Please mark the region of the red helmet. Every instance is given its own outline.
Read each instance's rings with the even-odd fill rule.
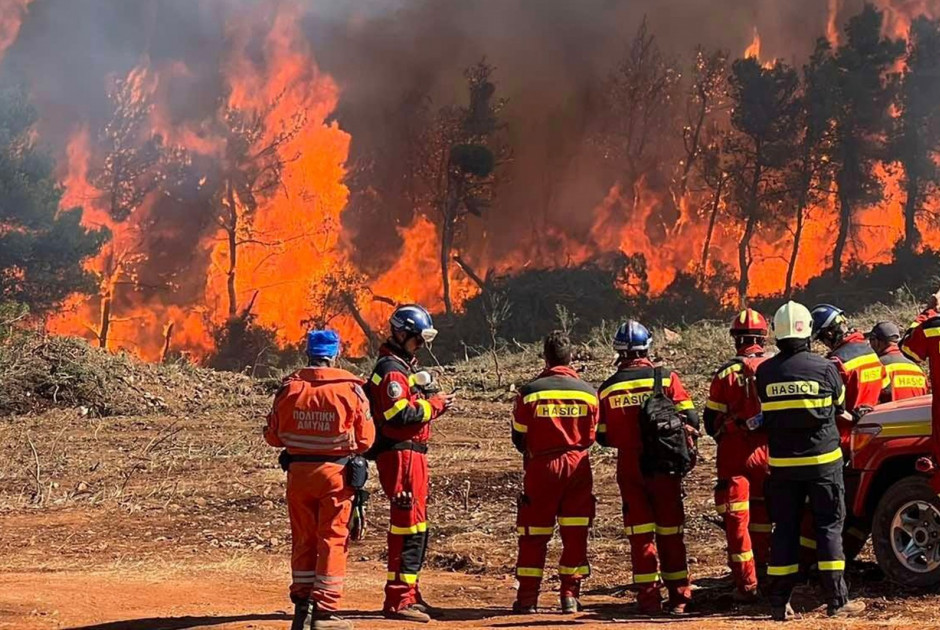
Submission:
[[[769,333],[769,326],[765,317],[755,310],[748,308],[739,313],[734,319],[730,328],[730,334],[735,337],[744,336],[767,337]]]

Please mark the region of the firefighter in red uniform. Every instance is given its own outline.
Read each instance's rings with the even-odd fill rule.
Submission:
[[[618,354],[618,369],[600,388],[600,421],[598,427],[598,443],[618,449],[617,478],[621,493],[625,532],[630,542],[634,582],[639,589],[637,600],[640,611],[645,614],[658,614],[662,612],[661,586],[664,582],[668,592],[667,609],[676,614],[684,613],[691,597],[690,581],[684,539],[684,507],[681,475],[646,471],[641,464],[643,444],[639,421],[642,404],[653,394],[655,376],[658,372],[663,375],[661,384],[665,395],[672,400],[690,435],[697,435],[699,421],[692,402],[676,372],[656,367],[649,358],[652,336],[647,328],[638,322],[631,320],[619,327],[613,345]]]
[[[771,526],[764,499],[764,486],[768,473],[768,451],[766,431],[758,426],[755,418],[760,412],[760,402],[754,384],[756,369],[766,358],[764,348],[769,329],[766,319],[754,309],[745,309],[733,320],[730,331],[735,343],[736,356],[718,369],[712,380],[703,416],[705,431],[717,441],[717,481],[715,491],[716,510],[724,519],[728,548],[729,562],[736,588],[735,601],[748,602],[756,600],[758,583],[756,565],[766,566],[768,562]]]
[[[932,295],[925,309],[910,326],[899,343],[900,350],[910,358],[918,362],[928,362],[930,375],[930,389],[936,393],[940,387],[940,312],[938,312],[940,299],[940,290],[936,294]],[[931,487],[940,495],[940,442],[940,396],[934,395],[932,401],[932,437],[933,461],[918,462],[918,468],[926,472],[932,472]]]
[[[827,357],[834,362],[845,387],[844,414],[837,419],[843,453],[846,457],[849,453],[851,430],[861,417],[881,401],[883,391],[890,383],[887,371],[863,333],[849,327],[844,311],[829,304],[819,304],[812,309],[813,337],[823,343],[829,350]],[[863,522],[851,514],[845,519],[843,546],[847,559],[854,559],[861,550],[870,533],[870,523]],[[815,555],[816,541],[811,519],[808,511],[801,543],[807,550],[804,561]]]
[[[264,431],[265,440],[272,446],[284,448],[280,460],[287,473],[287,498],[292,536],[292,582],[289,593],[296,607],[292,629],[345,630],[352,628],[352,624],[333,615],[342,594],[346,566],[349,526],[355,492],[365,484],[368,463],[361,456],[374,442],[375,430],[361,380],[345,370],[331,367],[339,351],[339,338],[334,331],[310,331],[307,341],[309,365],[288,377],[277,394]]]
[[[592,473],[587,449],[594,443],[598,417],[597,390],[580,379],[570,365],[573,350],[566,334],[556,331],[547,336],[544,342],[545,369],[535,380],[520,388],[513,412],[512,435],[513,444],[524,456],[524,493],[518,498],[517,528],[519,537],[517,568],[518,592],[512,611],[518,614],[531,614],[537,612],[539,590],[542,581],[547,548],[557,519],[563,547],[559,565],[561,609],[565,613],[580,612],[580,583],[590,572],[587,555],[588,533],[595,514],[595,499],[592,493]]]
[[[388,535],[388,560],[383,615],[391,619],[426,623],[437,612],[424,601],[419,588],[419,575],[426,557],[428,538],[427,503],[429,488],[427,453],[432,421],[452,406],[453,395],[431,394],[432,379],[429,373],[419,370],[415,356],[417,350],[434,339],[437,333],[428,312],[418,304],[398,307],[390,318],[391,337],[380,347],[380,355],[367,386],[373,416],[378,426],[376,444],[369,456],[375,457],[382,487],[390,502],[390,527]]]
[[[900,330],[897,325],[891,322],[880,322],[874,326],[869,335],[869,342],[885,367],[890,382],[888,387],[883,390],[880,402],[897,401],[925,395],[929,392],[926,376],[920,366],[904,355],[898,346],[900,339]]]

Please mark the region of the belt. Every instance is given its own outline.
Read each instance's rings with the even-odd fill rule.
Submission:
[[[352,455],[337,456],[315,455],[288,455],[286,459],[288,464],[297,463],[332,463],[339,464],[344,466],[349,463],[352,458]]]
[[[384,450],[399,451],[413,451],[422,454],[426,454],[428,451],[428,445],[425,443],[420,443],[412,441],[403,441],[401,442],[397,442],[390,445]]]

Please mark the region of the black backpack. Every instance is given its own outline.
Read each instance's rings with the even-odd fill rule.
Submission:
[[[643,447],[640,459],[640,466],[643,474],[663,473],[683,476],[693,468],[693,456],[688,444],[684,422],[675,408],[675,403],[664,393],[662,383],[662,368],[657,366],[654,370],[654,385],[652,395],[644,401],[640,409],[639,420]]]

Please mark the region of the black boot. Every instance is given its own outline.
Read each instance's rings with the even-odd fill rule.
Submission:
[[[315,610],[315,604],[309,600],[295,600],[294,616],[290,630],[302,630],[309,629],[312,623],[312,617]]]

